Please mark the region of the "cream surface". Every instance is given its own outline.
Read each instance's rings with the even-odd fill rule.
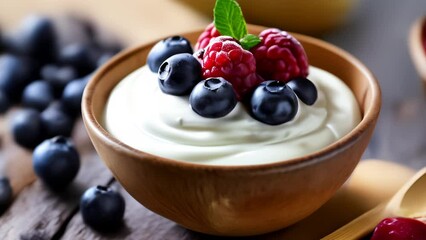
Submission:
[[[210,119],[199,116],[191,109],[187,97],[180,97],[164,94],[158,87],[157,76],[145,66],[125,77],[112,91],[107,102],[104,113],[103,125],[111,134],[124,143],[134,148],[156,155],[177,160],[203,164],[222,165],[238,165],[261,164],[279,161],[301,156],[314,152],[336,141],[352,130],[360,121],[360,112],[356,101],[350,89],[337,77],[323,70],[311,66],[309,78],[318,87],[318,100],[311,107],[300,101],[298,113],[292,121],[276,126],[266,125],[252,118],[239,102],[231,113],[222,118]]]

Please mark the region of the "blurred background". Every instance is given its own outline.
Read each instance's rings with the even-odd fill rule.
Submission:
[[[313,35],[339,46],[357,57],[367,65],[377,77],[381,85],[383,93],[383,104],[381,117],[372,141],[364,157],[380,158],[398,162],[416,168],[424,166],[426,162],[426,125],[423,120],[426,116],[426,105],[424,101],[423,85],[415,70],[408,53],[407,40],[409,30],[414,21],[426,14],[426,0],[418,0],[401,1],[395,0],[266,0],[262,1],[240,0],[247,22],[281,28],[285,30]],[[155,1],[139,0],[104,1],[86,0],[0,0],[0,26],[7,31],[12,31],[24,17],[31,13],[40,13],[57,17],[69,14],[81,16],[102,26],[129,46],[187,31],[204,28],[212,19],[212,11],[214,0],[159,0]]]

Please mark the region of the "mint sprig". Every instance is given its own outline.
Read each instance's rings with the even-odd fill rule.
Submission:
[[[222,35],[230,36],[240,41],[241,46],[245,49],[248,50],[253,47],[260,43],[260,38],[257,36],[248,33],[246,23],[241,9],[237,1],[233,0],[217,0],[214,9],[214,24],[216,28],[220,33]]]

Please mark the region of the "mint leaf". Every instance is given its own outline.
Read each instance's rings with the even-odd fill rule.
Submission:
[[[240,38],[240,43],[243,48],[247,50],[249,50],[261,42],[261,40],[258,36],[251,34],[246,34],[241,40]]]
[[[217,0],[214,9],[214,24],[216,28],[221,34],[221,35],[230,36],[236,39],[242,39],[247,33],[246,22],[245,22],[241,8],[235,0]]]

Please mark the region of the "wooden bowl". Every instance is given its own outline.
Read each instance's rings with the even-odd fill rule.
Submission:
[[[378,83],[372,74],[362,63],[346,52],[334,46],[320,40],[297,34],[293,34],[305,47],[311,64],[333,73],[345,81],[353,91],[361,109],[362,121],[348,134],[338,141],[321,150],[303,157],[268,164],[240,166],[220,166],[204,165],[167,159],[134,149],[115,138],[104,129],[101,122],[106,101],[111,91],[118,82],[130,73],[145,64],[147,54],[155,42],[128,50],[115,57],[96,73],[86,87],[83,98],[82,109],[83,118],[90,137],[98,153],[117,179],[134,198],[151,210],[187,228],[200,232],[216,235],[243,236],[259,234],[284,228],[304,218],[313,212],[329,199],[351,174],[368,144],[376,124],[381,105],[380,90]],[[201,31],[184,34],[190,41],[195,42]],[[255,34],[259,33],[264,27],[249,25],[249,31]]]
[[[426,91],[426,51],[423,40],[426,36],[426,16],[422,17],[415,21],[411,28],[409,33],[408,42],[410,53],[411,58],[419,75],[422,80]]]

